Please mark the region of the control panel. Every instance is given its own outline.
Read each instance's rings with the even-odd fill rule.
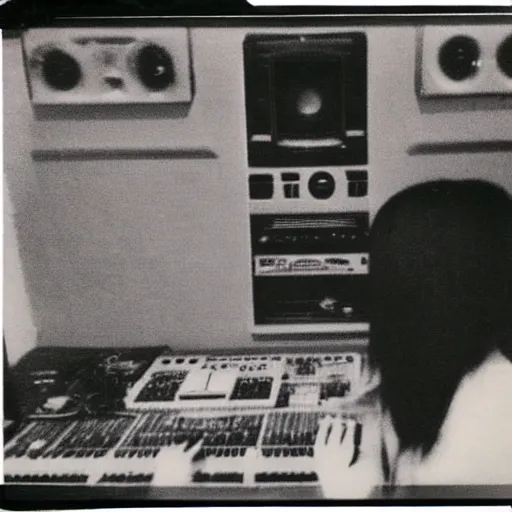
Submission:
[[[362,356],[357,353],[340,353],[336,354],[287,354],[231,356],[159,356],[144,375],[128,392],[125,399],[126,408],[130,410],[162,409],[233,408],[252,408],[313,405],[319,405],[335,398],[341,402],[353,399],[362,391],[361,380]]]
[[[356,331],[368,329],[368,300],[367,293],[369,266],[369,217],[363,212],[326,213],[285,215],[251,214],[251,246],[253,257],[253,292],[254,332],[265,332],[275,326],[285,326],[290,329],[315,329],[338,331],[343,324],[349,330]]]
[[[84,484],[95,483],[95,474],[134,421],[134,417],[113,417],[111,418],[93,418],[73,421],[49,420],[31,421],[5,448],[5,459],[4,470],[6,483],[33,484]]]
[[[349,419],[357,423],[355,440],[339,440],[354,444],[354,461],[363,463],[375,456],[377,433],[375,426],[378,416],[372,402],[363,399],[375,384],[363,374],[364,357],[358,352],[337,351],[321,353],[290,353],[227,355],[165,354],[157,356],[147,370],[134,385],[126,387],[125,407],[102,414],[82,414],[73,418],[27,419],[5,447],[5,483],[18,485],[145,486],[229,486],[316,485],[318,479],[315,469],[315,445],[320,419],[328,415],[342,423]],[[173,468],[172,447],[180,444],[202,442],[191,474],[183,474],[183,468]]]
[[[31,422],[7,445],[5,453],[5,480],[7,484],[32,485],[145,486],[255,486],[278,485],[316,485],[318,478],[315,472],[314,452],[319,420],[328,413],[315,411],[283,411],[279,412],[238,410],[229,412],[207,412],[149,411],[130,418],[118,417],[68,422],[55,420],[50,422]],[[331,416],[342,423],[348,419],[356,422],[356,439],[341,441],[354,443],[355,462],[374,456],[375,434],[368,412],[334,412]],[[175,470],[170,471],[173,461],[170,446],[187,441],[191,443],[200,439],[202,443],[198,457],[201,462],[187,479],[173,477]]]
[[[307,275],[320,275],[324,274],[333,275],[345,275],[349,274],[356,275],[363,275],[368,273],[368,253],[341,254],[330,254],[324,255],[320,254],[310,255],[272,255],[256,256],[254,260],[255,267],[254,272],[254,276],[277,276],[292,275],[296,273],[301,273]]]
[[[248,169],[252,264],[252,307],[251,330],[254,335],[305,332],[368,332],[366,291],[368,268],[367,246],[364,241],[368,227],[369,195],[368,72],[367,34],[362,31],[326,32],[283,33],[279,34],[247,33],[243,45]]]

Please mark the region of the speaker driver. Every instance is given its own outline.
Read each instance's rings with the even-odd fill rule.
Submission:
[[[273,35],[267,34],[249,34],[244,41],[244,70],[247,130],[248,160],[250,167],[304,167],[338,165],[357,165],[367,163],[367,46],[366,35],[361,32],[341,33]]]
[[[322,106],[322,97],[316,89],[307,89],[299,93],[297,100],[297,109],[299,113],[305,116],[309,116],[317,114],[321,110]]]
[[[51,49],[44,54],[42,62],[42,76],[47,85],[56,90],[63,91],[68,91],[76,87],[79,83],[82,77],[81,67],[74,57],[59,49]]]
[[[461,81],[469,78],[477,73],[479,65],[480,51],[477,42],[473,38],[466,36],[455,36],[444,43],[439,52],[439,64],[441,69],[446,76],[455,81]]]
[[[497,62],[500,69],[507,77],[512,78],[512,35],[510,35],[502,42],[498,49],[497,56]]]
[[[169,53],[165,49],[158,45],[154,44],[147,44],[139,50],[135,59],[135,66],[137,75],[139,79],[144,85],[148,89],[152,91],[161,91],[166,89],[174,83],[175,79],[175,73],[173,61]]]
[[[321,58],[317,60],[306,54],[303,58],[298,57],[282,61],[276,60],[274,66],[275,104],[276,126],[279,139],[321,139],[326,137],[339,136],[342,124],[343,114],[343,83],[341,73],[341,64],[339,59]]]

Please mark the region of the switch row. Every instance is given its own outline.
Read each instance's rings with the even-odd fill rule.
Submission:
[[[318,479],[316,472],[271,472],[269,473],[265,472],[256,473],[255,482],[316,482]]]
[[[12,475],[8,474],[5,475],[5,482],[8,483],[86,483],[88,479],[88,475],[76,473],[70,474],[42,474],[22,475],[16,474]]]
[[[193,475],[193,482],[198,483],[206,483],[210,482],[215,483],[243,483],[243,473],[237,472],[210,473],[198,471]]]
[[[299,447],[291,447],[293,448],[286,447],[266,448],[262,448],[262,455],[265,457],[304,457],[314,457],[314,450],[313,446],[301,446]]]
[[[320,171],[311,175],[307,185],[311,196],[316,199],[323,200],[330,198],[335,193],[336,183],[334,177],[328,172]],[[268,200],[273,198],[274,192],[274,176],[271,174],[251,174],[249,178],[249,183],[250,199],[257,200]],[[364,170],[345,171],[348,183],[347,192],[348,197],[366,197],[368,193],[368,173]],[[300,177],[299,173],[282,173],[283,189],[283,194],[285,198],[300,198],[299,185]]]
[[[116,473],[108,474],[104,473],[98,483],[150,483],[153,478],[153,474],[141,473],[136,474],[130,473],[127,474],[123,473]]]

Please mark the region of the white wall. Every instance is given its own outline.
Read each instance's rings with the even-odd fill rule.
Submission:
[[[36,346],[37,333],[33,321],[30,303],[27,292],[23,270],[21,264],[18,244],[14,227],[12,205],[6,186],[4,184],[4,247],[3,326],[9,364],[15,364],[23,355]]]
[[[163,342],[178,347],[210,348],[255,345],[247,327],[250,314],[250,262],[242,41],[247,32],[263,31],[256,28],[193,28],[192,43],[197,93],[188,119],[116,119],[36,121],[31,115],[17,41],[9,41],[4,54],[6,104],[13,101],[20,113],[6,119],[6,171],[18,217],[16,224],[35,320],[44,344],[73,344],[140,345]],[[417,144],[449,141],[512,140],[512,102],[469,101],[455,109],[446,100],[420,105],[415,93],[416,26],[349,27],[367,31],[369,52],[369,137],[370,207],[372,215],[395,192],[416,181],[439,177],[479,177],[502,183],[512,191],[511,153],[499,152],[411,156],[408,151]],[[115,160],[32,162],[29,149],[54,149],[147,148],[188,149],[206,148],[218,155],[216,159]],[[335,26],[305,31],[338,30]]]
[[[12,203],[6,184],[4,182],[4,223],[3,227],[4,243],[4,256],[3,260],[4,266],[3,293],[3,332],[5,337],[8,361],[10,365],[14,364],[25,354],[36,346],[37,332],[33,321],[30,300],[28,296],[25,277],[21,262],[17,236],[14,226],[14,215]]]
[[[4,119],[4,190],[3,198],[4,218],[3,232],[4,242],[3,318],[3,329],[6,341],[7,355],[10,364],[16,363],[22,356],[36,345],[37,331],[33,322],[32,308],[27,289],[26,275],[20,256],[20,246],[18,238],[21,234],[15,227],[18,217],[22,226],[25,208],[30,210],[29,200],[31,175],[30,160],[28,151],[31,141],[29,126],[31,120],[29,107],[25,88],[12,87],[13,82],[19,82],[22,74],[19,46],[16,40],[6,40],[3,45]],[[11,178],[7,184],[5,179],[7,175]]]

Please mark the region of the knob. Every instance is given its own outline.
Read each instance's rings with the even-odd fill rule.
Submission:
[[[500,69],[504,74],[510,78],[512,78],[512,35],[510,35],[501,43],[498,49],[497,56],[497,62]]]
[[[315,172],[311,177],[309,181],[308,186],[310,192],[313,197],[317,199],[326,199],[330,198],[333,194],[335,190],[335,181],[333,177],[330,173],[326,172]]]
[[[137,75],[139,79],[144,85],[148,89],[152,91],[161,91],[167,88],[175,82],[175,72],[172,58],[167,50],[156,44],[147,44],[140,49],[135,58],[135,66]]]
[[[81,67],[74,57],[59,49],[52,49],[45,53],[42,62],[42,74],[44,80],[51,88],[62,91],[69,91],[78,85],[82,77]]]
[[[480,53],[480,49],[475,39],[467,36],[455,36],[444,43],[439,52],[439,64],[444,74],[449,78],[455,81],[461,81],[469,78],[478,72]]]

